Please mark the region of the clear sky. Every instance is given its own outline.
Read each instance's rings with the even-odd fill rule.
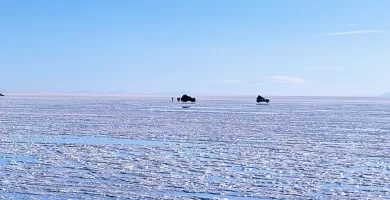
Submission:
[[[83,91],[98,92],[121,91],[131,93],[140,93],[189,92],[193,94],[247,95],[376,95],[390,91],[390,0],[328,0],[324,1],[302,0],[128,0],[5,0],[0,2],[0,91],[13,92],[70,92]]]

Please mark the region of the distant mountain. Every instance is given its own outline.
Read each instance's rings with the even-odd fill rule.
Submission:
[[[390,92],[386,93],[385,93],[380,96],[386,97],[390,97]]]
[[[179,92],[166,92],[158,93],[158,95],[179,95],[180,96],[184,94],[190,94],[190,92],[188,91],[183,91]]]
[[[84,90],[81,90],[73,92],[74,93],[90,93],[90,91]]]
[[[108,91],[108,93],[114,93],[118,94],[122,93],[126,93],[126,91],[121,90],[117,89],[119,90]]]

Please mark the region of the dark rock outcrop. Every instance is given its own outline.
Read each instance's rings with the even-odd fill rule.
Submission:
[[[184,102],[190,101],[191,102],[196,102],[196,98],[194,97],[189,96],[185,94],[181,97],[181,101]]]
[[[256,100],[257,103],[265,102],[268,103],[271,101],[269,99],[265,99],[265,98],[259,95],[258,96]]]
[[[4,96],[4,95],[0,93],[0,96]]]

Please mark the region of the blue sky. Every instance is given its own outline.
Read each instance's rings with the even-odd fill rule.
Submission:
[[[0,2],[0,74],[0,90],[10,92],[65,92],[86,91],[97,92],[120,91],[131,93],[156,93],[188,91],[194,94],[245,95],[249,94],[280,95],[376,95],[390,91],[390,11],[390,0],[331,0],[323,1],[301,0],[288,1],[278,0],[267,1],[255,0],[189,0],[185,1],[177,0],[117,0],[113,1],[89,0],[64,0],[48,1],[9,0]]]

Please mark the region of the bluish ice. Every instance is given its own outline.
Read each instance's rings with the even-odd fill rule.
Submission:
[[[120,97],[44,97],[9,96],[0,99],[0,199],[390,199],[390,99],[380,98],[299,98],[285,97],[271,98],[270,105],[256,105],[255,99],[198,100],[191,108],[183,109],[179,103],[173,102],[169,99],[143,99]]]

